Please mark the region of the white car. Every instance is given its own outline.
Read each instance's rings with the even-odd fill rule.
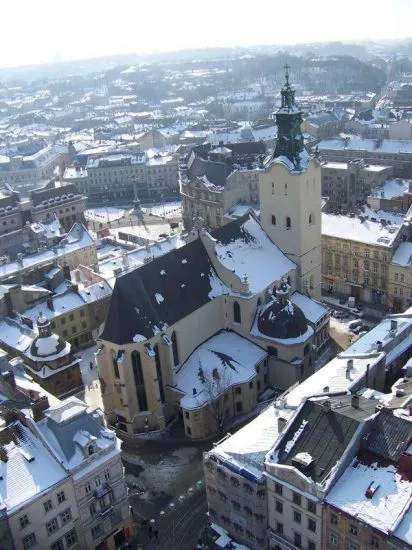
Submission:
[[[353,308],[348,308],[350,313],[359,317],[363,317],[363,315],[364,315],[362,311],[355,307]]]

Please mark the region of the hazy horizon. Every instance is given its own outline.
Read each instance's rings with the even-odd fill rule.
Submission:
[[[347,0],[343,3],[320,0],[311,3],[299,0],[287,5],[267,0],[263,0],[254,12],[248,4],[246,9],[239,9],[238,2],[211,0],[199,10],[188,0],[177,0],[173,3],[162,0],[156,4],[148,3],[141,5],[132,0],[125,0],[114,8],[106,8],[96,0],[71,0],[57,16],[55,3],[50,0],[40,0],[36,4],[29,0],[21,0],[2,6],[4,27],[0,36],[0,67],[12,67],[126,54],[148,54],[189,49],[223,47],[240,47],[338,41],[393,40],[412,37],[409,21],[412,14],[412,0],[393,0],[389,8],[384,11],[376,10],[376,0]]]

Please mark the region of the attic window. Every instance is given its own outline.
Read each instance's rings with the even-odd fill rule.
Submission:
[[[95,450],[93,445],[89,445],[88,448],[88,454],[90,457],[93,453],[94,455]]]

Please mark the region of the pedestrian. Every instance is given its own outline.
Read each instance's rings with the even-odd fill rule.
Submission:
[[[153,532],[153,528],[151,524],[149,524],[148,533],[149,531],[149,537],[151,540]]]
[[[93,368],[93,363],[94,362],[90,361],[90,370],[94,369]]]

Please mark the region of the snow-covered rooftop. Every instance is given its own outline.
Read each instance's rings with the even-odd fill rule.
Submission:
[[[396,197],[403,196],[404,192],[408,192],[409,188],[410,180],[400,179],[402,178],[395,178],[386,181],[381,187],[375,189],[373,196],[389,199]]]
[[[412,501],[412,483],[401,476],[393,465],[383,466],[376,463],[369,465],[360,463],[355,459],[348,467],[327,498],[327,502],[343,511],[385,533],[389,533],[396,526],[397,522]],[[366,497],[366,492],[369,487],[376,488],[376,490],[371,498]],[[407,533],[410,529],[410,524],[405,531]]]
[[[392,262],[390,263],[397,265],[405,267],[412,267],[412,243],[408,242],[401,242],[397,248],[392,258]]]
[[[386,247],[392,246],[397,237],[401,227],[394,225],[387,226],[382,224],[378,221],[374,222],[367,219],[363,221],[358,217],[354,217],[339,215],[322,213],[322,235],[361,242]]]
[[[412,140],[391,140],[387,139],[379,140],[368,138],[364,138],[354,135],[345,135],[345,138],[339,138],[322,140],[318,145],[319,150],[342,150],[346,149],[364,151],[375,153],[384,153],[388,154],[405,153],[412,153]]]
[[[267,352],[232,331],[222,331],[199,346],[184,363],[176,376],[176,384],[175,389],[183,394],[180,403],[184,409],[194,409],[199,408],[212,399],[221,394],[230,386],[247,382],[255,376],[256,372],[255,366],[261,362],[267,356]]]
[[[307,320],[314,324],[321,320],[329,311],[327,307],[321,303],[315,300],[304,294],[298,292],[294,292],[291,296],[290,300],[294,304],[298,306],[303,312]]]
[[[255,475],[259,477],[264,469],[263,466],[266,455],[274,445],[279,434],[279,417],[288,420],[292,415],[294,411],[290,409],[284,409],[280,410],[271,404],[260,414],[245,426],[216,446],[210,453],[216,455],[221,459],[229,462],[237,467],[249,470]]]
[[[297,408],[307,397],[335,393],[343,393],[348,391],[354,386],[359,383],[366,374],[367,370],[372,373],[375,365],[381,360],[384,355],[383,353],[373,353],[355,356],[345,352],[338,355],[323,367],[297,386],[290,390],[286,397],[286,402],[288,407]],[[349,370],[348,368],[348,360],[354,360]]]
[[[42,495],[43,492],[47,491],[53,486],[66,478],[67,474],[54,457],[49,453],[38,439],[24,426],[19,422],[13,424],[19,435],[17,444],[12,441],[4,446],[8,457],[8,462],[0,461],[0,501],[7,506],[9,513],[24,503]]]
[[[279,281],[297,266],[271,241],[257,221],[250,215],[241,226],[241,234],[226,244],[217,241],[215,247],[217,260],[228,269],[233,271],[242,280],[245,274],[247,274],[250,291],[254,293],[262,292],[275,281]]]

